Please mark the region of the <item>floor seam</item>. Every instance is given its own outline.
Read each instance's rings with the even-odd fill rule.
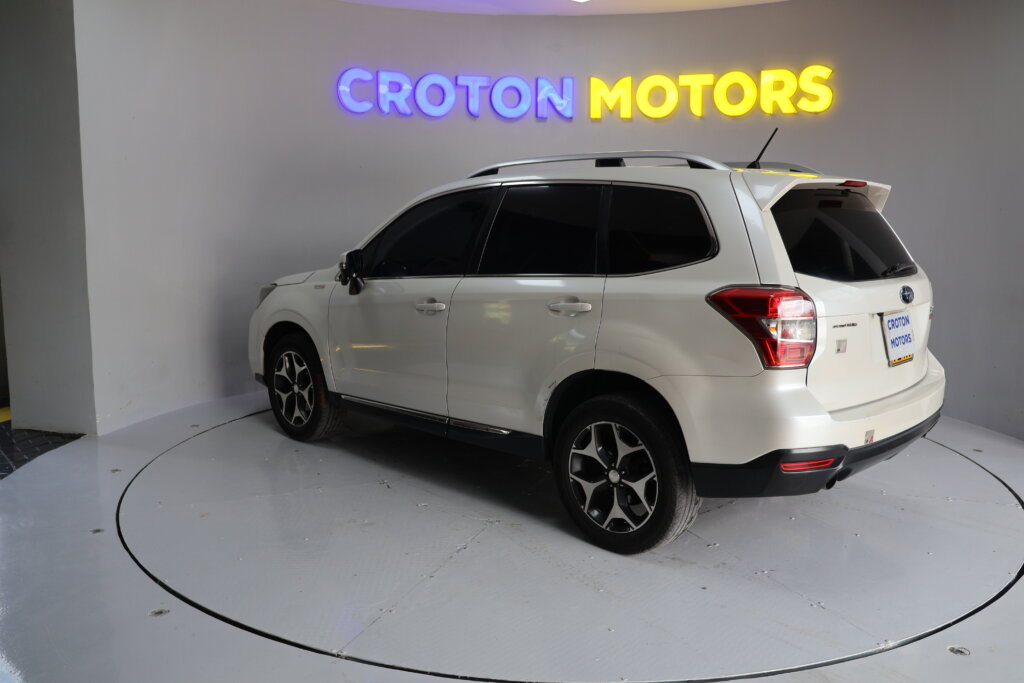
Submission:
[[[125,543],[122,535],[121,540],[129,554],[143,572],[171,594],[208,615],[256,635],[307,651],[335,657],[356,663],[377,666],[382,668],[450,679],[480,681],[507,681],[511,680],[426,670],[368,660],[338,651],[327,651],[265,632],[215,612],[176,591],[162,582],[139,563]],[[746,674],[710,678],[682,679],[706,683],[713,681],[753,679],[767,676],[800,672],[860,659],[908,645],[934,635],[979,613],[1004,596],[1024,573],[1023,565],[1018,571],[1017,576],[987,601],[959,617],[940,626],[894,642],[881,643],[879,647],[845,656],[798,666],[759,671]],[[431,574],[424,575],[399,597],[393,601],[392,607],[377,617],[344,645],[348,647],[385,616],[392,613],[418,588],[451,565],[454,559],[476,541],[494,523],[482,519],[483,525],[465,541],[452,550]],[[932,443],[963,457],[997,480],[1020,502],[1020,496],[1005,481],[971,458],[942,443],[929,439]],[[124,497],[123,492],[118,505],[118,513]],[[120,525],[118,531],[121,536]]]

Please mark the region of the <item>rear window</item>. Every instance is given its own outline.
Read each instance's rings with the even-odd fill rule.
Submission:
[[[889,226],[865,196],[847,190],[808,189],[791,191],[775,204],[772,211],[795,272],[838,281],[863,281],[914,274],[917,270],[910,256]]]

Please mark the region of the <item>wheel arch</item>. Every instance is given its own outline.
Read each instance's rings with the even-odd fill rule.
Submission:
[[[321,366],[321,371],[330,388],[330,378],[325,370],[322,354],[311,333],[302,325],[291,319],[277,321],[269,327],[262,342],[262,369],[265,380],[272,374],[273,370],[270,366],[270,353],[274,346],[281,339],[290,334],[299,334],[305,337],[319,353],[317,359]]]
[[[666,398],[654,387],[646,381],[625,373],[603,370],[587,370],[571,375],[558,384],[552,393],[545,409],[543,424],[544,454],[550,460],[559,426],[577,405],[585,401],[600,395],[612,393],[631,393],[641,396],[662,413],[666,423],[673,431],[682,447],[680,455],[688,460],[685,436],[675,412]]]

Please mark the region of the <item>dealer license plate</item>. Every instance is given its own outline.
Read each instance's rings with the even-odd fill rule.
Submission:
[[[887,355],[890,367],[902,364],[910,361],[914,358],[915,344],[912,328],[911,312],[907,311],[885,314],[882,319],[883,333],[886,344]]]

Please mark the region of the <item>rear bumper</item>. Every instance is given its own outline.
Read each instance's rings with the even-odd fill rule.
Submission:
[[[941,365],[929,351],[919,359],[926,363],[924,376],[917,384],[881,400],[829,412],[806,386],[806,370],[765,371],[750,377],[690,376],[683,377],[663,376],[648,381],[667,401],[677,416],[685,438],[687,454],[691,463],[733,466],[744,465],[767,453],[783,450],[815,448],[836,445],[857,449],[868,443],[886,440],[922,423],[939,411],[943,403],[945,380]]]
[[[773,451],[743,465],[727,465],[700,463],[692,463],[692,473],[698,494],[705,497],[755,497],[797,495],[817,492],[832,482],[843,479],[879,462],[892,458],[930,430],[941,416],[937,412],[924,421],[904,431],[877,442],[851,449],[844,445],[836,445],[814,448],[781,449]],[[787,463],[831,460],[829,467],[805,471],[789,472],[783,471],[782,466]]]

